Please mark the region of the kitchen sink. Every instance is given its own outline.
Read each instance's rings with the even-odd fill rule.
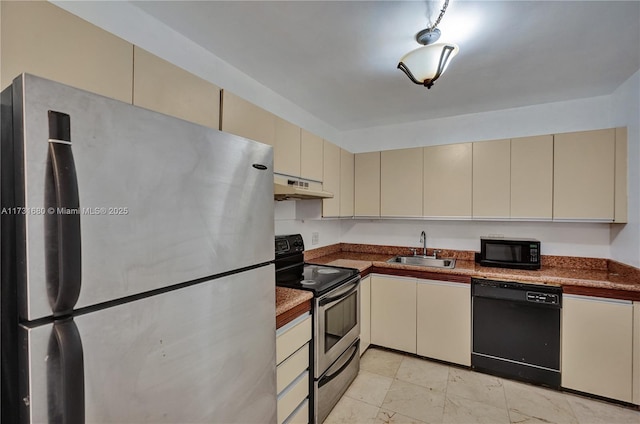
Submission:
[[[418,256],[397,256],[387,261],[387,263],[398,263],[402,264],[419,266],[441,268],[453,269],[455,266],[455,258],[447,258],[437,259],[432,257]]]

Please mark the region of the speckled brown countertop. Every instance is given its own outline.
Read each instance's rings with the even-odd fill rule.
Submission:
[[[312,292],[282,287],[276,287],[276,328],[279,328],[298,317],[302,314],[311,310],[311,300],[313,296]]]
[[[543,256],[541,270],[532,271],[485,267],[479,265],[473,261],[473,252],[457,251],[443,251],[440,257],[457,257],[455,269],[430,268],[385,262],[394,256],[411,254],[409,248],[368,245],[358,245],[342,243],[323,248],[305,252],[305,260],[310,263],[314,263],[356,268],[360,270],[363,276],[373,272],[427,278],[439,278],[451,281],[470,282],[471,277],[490,278],[508,281],[518,281],[532,283],[558,285],[563,287],[564,293],[588,295],[629,300],[640,301],[640,270],[636,268],[610,260],[595,258],[586,258],[551,256]]]

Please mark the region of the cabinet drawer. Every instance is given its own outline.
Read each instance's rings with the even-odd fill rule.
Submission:
[[[278,331],[276,341],[276,363],[279,364],[311,339],[311,316],[306,314],[306,318],[300,317]]]
[[[309,420],[309,402],[306,398],[303,403],[296,409],[286,421],[285,424],[308,424]]]
[[[308,372],[306,372],[297,378],[295,382],[290,386],[278,397],[277,408],[277,420],[278,424],[282,424],[302,402],[304,399],[308,397],[309,385]]]
[[[307,343],[301,348],[283,362],[277,367],[277,394],[281,393],[293,380],[309,367],[309,344]]]

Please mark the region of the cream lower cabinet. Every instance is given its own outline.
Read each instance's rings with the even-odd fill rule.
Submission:
[[[633,311],[633,320],[634,318],[633,327],[634,331],[633,338],[633,350],[634,354],[633,359],[633,403],[639,405],[640,405],[640,302],[634,302]]]
[[[371,276],[367,276],[361,280],[360,296],[361,300],[360,315],[360,355],[362,356],[371,343]]]
[[[562,316],[562,351],[561,362],[562,386],[567,388],[632,403],[633,365],[633,302],[564,294]]]
[[[469,284],[417,279],[417,354],[423,356],[467,366],[471,366],[471,296]]]
[[[308,423],[309,417],[309,382],[311,377],[309,371],[309,358],[311,346],[310,341],[312,336],[311,315],[307,313],[287,324],[276,331],[277,393],[277,424],[288,423]]]
[[[382,346],[410,353],[416,353],[416,282],[415,278],[381,276],[382,275],[372,275],[371,280],[371,344]]]

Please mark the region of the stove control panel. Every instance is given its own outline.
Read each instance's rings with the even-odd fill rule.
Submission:
[[[281,235],[275,237],[275,252],[276,256],[281,255],[289,254],[293,253],[304,252],[304,244],[302,236],[299,234],[295,234],[291,235]]]

